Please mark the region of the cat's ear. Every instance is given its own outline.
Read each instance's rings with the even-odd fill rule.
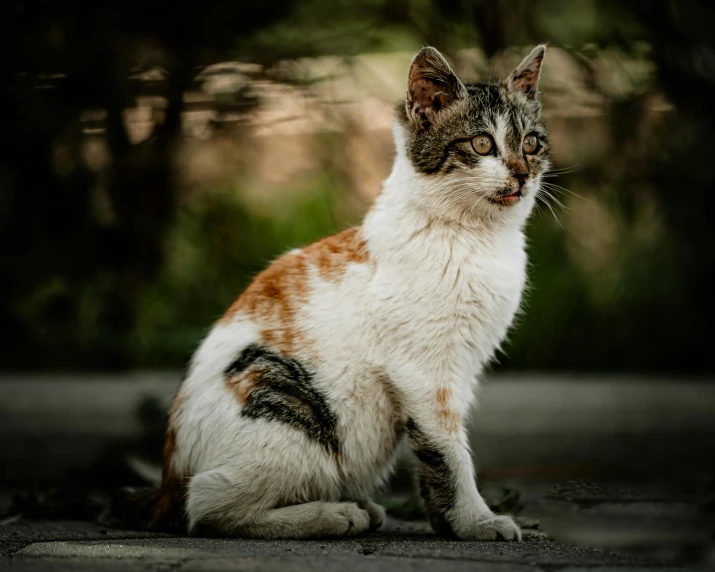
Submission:
[[[467,97],[467,90],[454,73],[445,59],[434,47],[424,47],[416,54],[409,68],[406,104],[406,110],[409,117],[424,129],[429,129],[435,114],[451,105],[456,101]]]
[[[530,53],[519,65],[503,83],[508,90],[523,93],[532,100],[536,97],[543,59],[545,54],[546,45],[539,45],[533,49]]]

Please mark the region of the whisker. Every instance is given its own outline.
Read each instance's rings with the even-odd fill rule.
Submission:
[[[578,171],[580,166],[578,164],[562,168],[554,169],[550,169],[543,174],[561,175],[571,173]]]
[[[594,202],[589,199],[582,196],[560,185],[553,183],[546,182],[542,182],[542,185],[557,193],[567,193],[572,195],[578,198],[588,202]]]
[[[569,210],[561,201],[549,192],[543,189],[540,191],[551,199],[562,208],[563,211],[565,212]]]
[[[541,201],[548,207],[557,223],[562,229],[564,228],[561,222],[557,216],[555,212],[549,203],[541,196],[537,193],[536,195],[536,199]]]

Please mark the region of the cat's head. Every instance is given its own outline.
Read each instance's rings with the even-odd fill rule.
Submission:
[[[398,153],[403,153],[423,183],[413,199],[434,213],[451,218],[480,217],[525,219],[533,207],[543,173],[549,168],[549,149],[546,131],[540,120],[540,105],[536,98],[538,82],[546,47],[538,45],[506,79],[499,83],[462,83],[439,52],[431,47],[422,48],[412,62],[409,70],[406,103],[398,108],[396,129]]]

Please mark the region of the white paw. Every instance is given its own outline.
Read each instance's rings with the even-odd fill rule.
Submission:
[[[326,517],[331,519],[336,536],[351,536],[360,534],[366,532],[370,527],[370,517],[367,511],[360,508],[355,503],[336,503],[334,507]]]
[[[514,541],[522,541],[522,535],[521,530],[511,517],[506,515],[489,515],[482,519],[478,520],[460,530],[454,530],[459,539],[466,540],[491,541],[497,540]]]

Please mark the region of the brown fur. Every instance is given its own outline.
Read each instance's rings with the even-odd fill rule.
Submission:
[[[262,335],[265,343],[277,349],[287,356],[293,356],[297,346],[302,345],[302,333],[298,330],[295,319],[298,306],[306,300],[307,284],[307,266],[302,254],[289,254],[280,258],[258,275],[222,318],[220,322],[228,322],[238,313],[244,314],[263,326]]]
[[[259,367],[254,367],[236,376],[225,376],[224,383],[226,387],[234,396],[239,404],[243,407],[246,403],[253,389],[259,384],[264,371]]]
[[[450,432],[455,432],[459,429],[460,423],[460,419],[450,406],[451,392],[448,388],[444,387],[437,388],[436,399],[438,418],[446,430]]]
[[[266,383],[265,374],[266,370],[260,367],[252,366],[246,371],[242,372],[238,375],[224,377],[224,385],[234,396],[241,407],[245,406],[253,390],[257,387]],[[305,403],[295,396],[285,395],[284,397],[291,405],[295,409],[302,409],[307,413],[311,412],[309,405]]]
[[[339,282],[342,278],[348,264],[353,263],[361,264],[367,262],[368,254],[361,227],[353,227],[314,243],[304,249],[303,253],[309,261],[317,266],[319,275],[324,280],[332,282]]]
[[[298,352],[307,352],[308,340],[296,322],[296,316],[299,308],[307,299],[309,268],[314,265],[320,278],[332,282],[340,282],[348,263],[364,263],[369,259],[361,228],[355,227],[323,239],[308,246],[299,252],[285,255],[261,272],[221,318],[220,322],[229,322],[238,314],[244,314],[262,325],[261,335],[266,344],[275,348],[287,357],[293,357]]]
[[[180,413],[183,402],[183,397],[180,391],[172,401],[163,455],[162,482],[157,494],[156,503],[148,527],[155,530],[174,530],[183,528],[184,519],[183,514],[184,499],[186,492],[186,481],[185,476],[177,473],[173,467],[173,459],[176,449],[176,418]]]

